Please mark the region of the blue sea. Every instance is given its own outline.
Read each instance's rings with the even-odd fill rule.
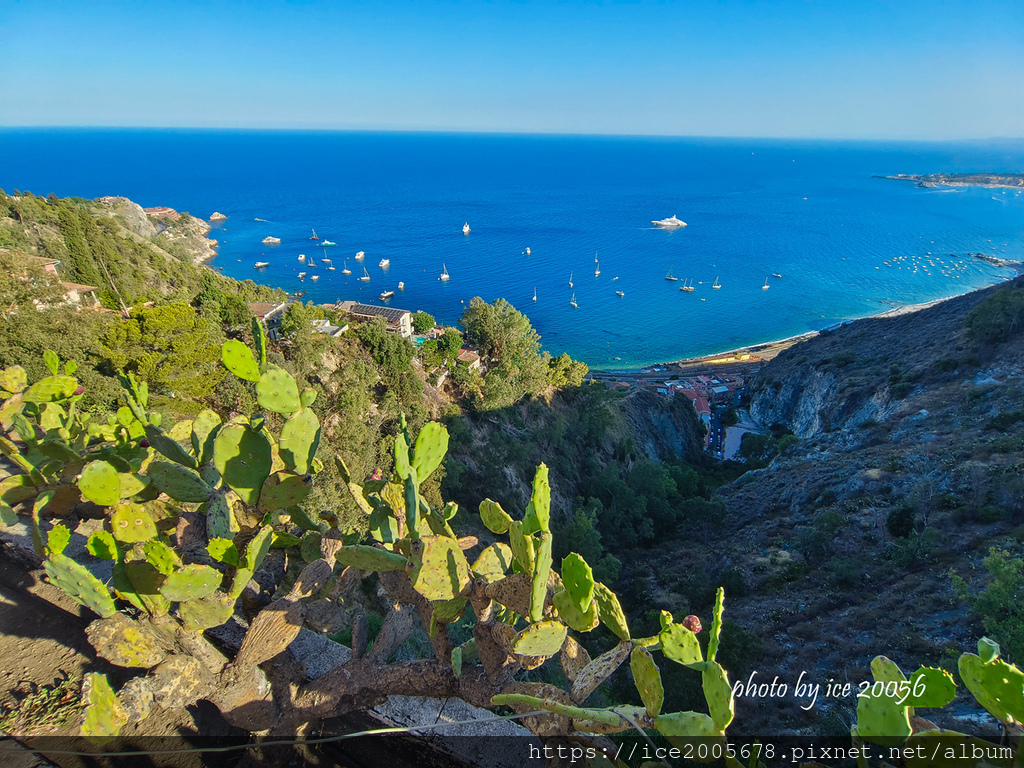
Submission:
[[[350,132],[0,129],[0,188],[63,196],[126,196],[146,207],[164,205],[207,219],[216,210],[230,217],[210,233],[221,245],[212,266],[231,276],[280,287],[319,303],[350,299],[376,304],[381,291],[397,290],[389,306],[426,311],[451,324],[474,296],[506,299],[529,317],[551,354],[566,352],[598,369],[633,368],[796,335],[901,306],[952,296],[1007,279],[1016,273],[971,257],[975,252],[1024,261],[1024,194],[980,188],[926,189],[876,176],[944,172],[1020,172],[1024,166],[1024,141],[903,143]],[[665,231],[650,222],[674,215],[689,225]],[[309,237],[315,233],[338,244],[324,249]],[[266,236],[281,238],[280,246],[262,245]],[[298,261],[299,253],[316,260],[315,268]],[[688,280],[694,292],[678,290]]]

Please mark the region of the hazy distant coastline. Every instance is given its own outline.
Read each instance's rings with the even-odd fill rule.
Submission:
[[[919,188],[933,188],[938,186],[957,187],[967,187],[972,186],[994,188],[1024,189],[1024,174],[971,173],[951,174],[936,173],[923,175],[901,174],[880,177],[891,180],[914,181]]]

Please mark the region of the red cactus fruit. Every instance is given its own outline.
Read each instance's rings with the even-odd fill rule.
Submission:
[[[702,627],[699,617],[693,615],[688,615],[682,622],[683,626],[684,626],[695,634],[701,633]]]

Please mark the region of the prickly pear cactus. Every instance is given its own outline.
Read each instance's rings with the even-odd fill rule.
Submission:
[[[892,747],[901,745],[908,739],[912,732],[910,721],[909,706],[897,700],[896,692],[881,690],[876,697],[874,690],[868,688],[868,695],[858,698],[856,727],[859,738],[879,745]],[[880,656],[873,660],[871,666],[876,682],[899,682],[903,676],[896,665],[888,659]]]
[[[266,334],[263,326],[259,319],[254,317],[252,321],[252,330],[256,352],[256,357],[261,371],[267,364],[267,345]]]
[[[380,572],[405,570],[408,562],[406,558],[375,547],[363,545],[341,546],[336,555],[336,561],[346,566],[350,566],[359,570]]]
[[[197,600],[208,597],[214,593],[221,584],[222,574],[214,568],[207,566],[195,564],[187,565],[167,576],[166,580],[159,590],[164,597],[173,602],[180,601]]]
[[[152,424],[145,426],[145,434],[152,448],[173,462],[193,469],[197,468],[196,460],[177,442],[167,435]]]
[[[44,563],[44,568],[51,582],[80,604],[86,606],[105,619],[116,612],[116,607],[106,586],[81,565],[62,554],[53,554]]]
[[[19,365],[15,365],[7,368],[0,372],[0,388],[11,394],[17,394],[23,392],[27,385],[27,375],[25,369]]]
[[[193,470],[179,464],[162,461],[153,461],[148,465],[146,472],[154,487],[177,501],[197,503],[206,501],[213,493],[213,489],[205,483],[199,474]]]
[[[300,394],[300,401],[303,408],[308,408],[312,406],[316,400],[317,394],[316,390],[309,388],[305,388]]]
[[[290,414],[296,412],[302,407],[296,382],[292,376],[282,369],[272,369],[260,375],[256,388],[258,401],[261,407],[279,414]]]
[[[558,653],[566,637],[567,627],[559,621],[547,620],[531,624],[517,634],[513,642],[513,649],[518,655],[542,657],[552,656]]]
[[[221,490],[212,495],[205,506],[207,535],[210,540],[221,538],[230,540],[240,529],[232,508],[231,501],[227,491]]]
[[[158,540],[155,539],[144,542],[143,551],[146,561],[162,574],[169,575],[175,571],[175,569],[181,566],[181,560],[177,553],[170,547]]]
[[[288,418],[282,427],[278,449],[285,466],[300,474],[305,474],[311,471],[312,465],[320,440],[321,433],[319,420],[314,412],[307,407],[299,410]]]
[[[413,453],[412,465],[419,482],[423,482],[427,477],[437,469],[446,454],[449,442],[449,434],[444,426],[436,422],[430,422],[424,425],[417,437]]]
[[[645,648],[638,646],[633,649],[630,656],[630,667],[636,687],[648,713],[652,717],[659,716],[664,700],[664,688],[658,667],[649,651]]]
[[[227,369],[237,377],[254,382],[260,381],[260,374],[259,367],[250,350],[243,342],[236,340],[229,340],[222,347],[221,359]]]
[[[950,673],[942,669],[922,666],[914,673],[909,678],[911,693],[904,703],[912,707],[936,708],[943,707],[952,702],[956,693],[956,685]]]
[[[679,712],[658,716],[655,720],[655,727],[673,746],[696,755],[702,754],[700,749],[691,749],[695,746],[716,744],[720,743],[722,736],[709,716],[695,712]],[[715,754],[713,750],[703,750],[703,754]],[[700,760],[696,757],[701,762],[711,762],[715,759],[706,760]]]
[[[579,611],[585,611],[593,601],[595,584],[592,569],[578,553],[571,553],[562,559],[561,570],[561,578],[566,591]]]
[[[156,537],[157,533],[156,526],[151,516],[142,505],[131,502],[121,502],[115,506],[110,518],[110,523],[114,538],[121,542],[130,544],[147,541]]]
[[[610,589],[600,582],[595,582],[594,591],[594,599],[597,604],[600,620],[611,631],[622,640],[630,640],[630,635],[625,614],[617,597]]]
[[[100,506],[110,506],[116,504],[122,497],[118,470],[109,462],[102,460],[95,460],[85,466],[78,481],[78,487],[85,498]]]
[[[532,510],[538,524],[538,529],[543,532],[549,531],[550,504],[550,488],[548,467],[542,462],[538,467],[533,484],[533,493],[531,499]]]
[[[489,499],[485,499],[480,503],[479,510],[482,521],[486,527],[494,533],[501,534],[507,533],[513,522],[513,518],[505,512],[499,504]]]
[[[510,544],[514,559],[522,572],[530,573],[534,570],[535,552],[535,546],[534,539],[523,531],[523,522],[517,520],[512,522],[508,531]]]
[[[272,449],[270,443],[265,435],[242,424],[228,424],[220,430],[214,442],[214,464],[228,486],[237,493],[245,504],[255,504],[264,483],[270,474],[273,462]]]
[[[55,375],[40,380],[23,392],[22,397],[25,402],[38,404],[66,400],[74,395],[79,386],[78,381],[71,376]]]
[[[987,664],[977,655],[964,653],[960,658],[958,666],[961,678],[976,700],[991,714],[1005,724],[1024,723],[1024,673],[1015,665],[1008,664],[994,656]]]
[[[198,464],[203,465],[212,460],[213,452],[213,443],[222,421],[219,415],[211,410],[203,409],[195,418],[192,423],[192,429],[190,440]]]
[[[496,581],[504,577],[511,565],[512,559],[511,549],[505,544],[501,542],[496,542],[483,550],[472,565],[471,570],[475,576],[482,578],[488,582]]]
[[[424,536],[412,543],[412,553],[407,568],[413,586],[427,601],[450,600],[460,595],[469,584],[471,579],[469,566],[456,540],[440,536]]]
[[[536,622],[542,619],[552,560],[552,533],[543,530],[536,553],[532,581],[532,590],[530,608],[530,620]]]
[[[580,611],[576,604],[569,595],[567,591],[563,590],[554,594],[552,598],[552,602],[558,614],[559,618],[567,624],[574,630],[580,632],[589,632],[598,626],[599,622],[598,608],[596,602],[592,600],[586,611]]]
[[[233,614],[235,599],[226,594],[220,592],[216,592],[206,598],[198,599],[193,599],[180,603],[178,613],[187,631],[198,632],[214,627],[220,626],[229,620]]]
[[[301,475],[282,471],[273,473],[264,484],[259,499],[258,510],[263,514],[280,510],[300,504],[306,497],[312,489],[313,476],[308,474]]]
[[[128,721],[127,713],[118,700],[105,675],[97,673],[87,673],[83,682],[82,698],[85,703],[84,719],[79,734],[94,742],[101,743],[107,739],[118,735],[121,729]]]
[[[705,698],[708,704],[710,715],[716,728],[720,731],[724,731],[732,722],[734,715],[734,701],[732,689],[729,683],[727,673],[717,662],[708,661],[702,672],[702,682]]]

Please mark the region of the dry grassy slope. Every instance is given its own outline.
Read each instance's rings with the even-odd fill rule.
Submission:
[[[787,424],[803,439],[765,469],[748,473],[720,491],[729,515],[696,540],[672,542],[671,551],[653,561],[661,607],[681,611],[688,597],[714,583],[727,568],[738,569],[746,583],[748,595],[727,597],[727,616],[763,638],[765,655],[754,667],[764,676],[796,680],[801,670],[823,682],[830,676],[855,682],[867,678],[869,660],[881,652],[912,671],[919,663],[950,664],[950,649],[970,649],[982,629],[952,593],[948,573],[952,567],[978,586],[985,581],[980,562],[992,544],[1011,545],[1019,553],[1024,534],[1024,422],[1003,433],[986,426],[995,415],[1024,407],[1024,347],[1019,337],[994,349],[979,348],[967,339],[962,320],[989,293],[983,290],[901,318],[863,320],[799,345],[765,367],[755,384],[753,411],[763,422]],[[792,704],[764,706],[741,701],[738,720],[745,729],[820,729],[828,708],[804,712]],[[902,559],[885,523],[890,510],[901,503],[912,505],[929,541],[916,562]],[[840,513],[841,527],[809,561],[799,541],[827,509]],[[841,719],[850,720],[853,700],[832,708]],[[952,357],[959,362],[954,371],[940,372],[935,363]]]

